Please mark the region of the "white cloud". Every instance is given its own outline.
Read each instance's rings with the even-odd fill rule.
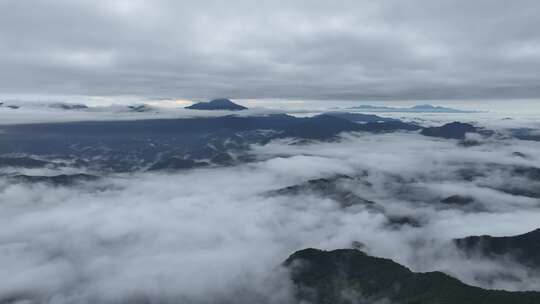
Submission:
[[[517,197],[486,189],[475,183],[464,185],[452,179],[453,168],[468,162],[490,162],[539,165],[540,158],[516,159],[511,156],[512,146],[488,143],[481,147],[463,148],[450,141],[442,141],[413,134],[396,133],[379,135],[347,135],[338,143],[319,143],[295,145],[280,141],[255,147],[253,153],[264,160],[235,167],[204,169],[167,174],[144,174],[110,177],[96,183],[113,187],[95,187],[92,183],[70,188],[1,184],[0,189],[0,221],[4,224],[0,234],[0,297],[30,296],[60,303],[94,300],[105,301],[128,301],[138,297],[159,298],[166,302],[181,299],[198,303],[215,303],[226,299],[249,302],[255,297],[261,302],[283,302],[291,296],[285,273],[276,272],[277,266],[293,251],[308,247],[328,249],[347,247],[354,241],[362,241],[370,254],[392,258],[418,271],[445,270],[468,283],[486,286],[486,282],[478,281],[478,275],[507,271],[523,280],[515,282],[496,280],[489,287],[516,289],[534,288],[539,280],[517,266],[509,268],[488,261],[466,262],[448,246],[449,239],[474,234],[512,235],[537,228],[540,212],[537,199]],[[384,215],[357,207],[342,209],[330,199],[310,195],[269,197],[262,194],[268,191],[335,174],[353,174],[362,170],[369,172],[364,181],[373,185],[358,183],[352,191],[383,206],[388,214],[399,216],[415,216],[428,221],[421,227],[390,228]],[[455,194],[470,194],[487,206],[489,212],[471,212],[436,207],[435,198]],[[412,182],[404,184],[395,180],[396,175]],[[421,196],[416,196],[414,189],[420,189]],[[538,143],[527,143],[532,147],[538,148]]]

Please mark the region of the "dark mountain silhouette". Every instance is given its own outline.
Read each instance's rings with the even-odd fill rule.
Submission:
[[[177,159],[190,159],[196,163],[203,159],[222,164],[232,161],[225,153],[233,151],[240,153],[249,149],[249,144],[264,143],[277,136],[285,129],[304,120],[281,114],[256,117],[247,117],[227,116],[210,118],[166,119],[122,121],[105,121],[31,124],[3,126],[0,135],[0,155],[13,155],[18,154],[35,155],[41,158],[68,159],[80,164],[88,164],[92,169],[122,172],[140,170],[155,165],[153,169],[162,168],[166,169],[187,167]],[[49,163],[6,156],[0,158],[0,166],[41,167]]]
[[[290,269],[292,280],[295,286],[295,295],[298,300],[316,304],[329,303],[335,304],[346,303],[381,303],[414,304],[535,304],[540,303],[540,292],[512,292],[484,289],[467,285],[452,277],[441,272],[416,273],[403,266],[388,259],[372,257],[356,249],[343,249],[331,251],[325,251],[314,249],[306,249],[297,252],[290,256],[283,264]]]
[[[310,118],[298,119],[299,123],[292,125],[285,130],[284,135],[290,137],[295,137],[313,139],[328,139],[333,137],[342,132],[358,131],[375,132],[388,132],[400,130],[414,131],[421,128],[412,124],[402,122],[398,120],[385,121],[381,122],[370,122],[361,124],[353,122],[347,119],[326,114],[322,114]]]
[[[485,163],[475,163],[469,162],[463,164],[460,168],[454,171],[455,177],[459,180],[471,182],[475,181],[479,186],[492,189],[514,195],[535,198],[540,198],[540,189],[537,185],[537,182],[540,181],[540,168],[531,166],[521,165],[500,164],[491,162]],[[489,179],[490,176],[504,176],[504,180]]]
[[[154,109],[150,106],[144,104],[142,105],[135,105],[127,106],[128,109],[133,112],[140,112],[140,113],[153,111]]]
[[[454,244],[465,253],[470,256],[480,256],[498,259],[503,259],[510,258],[519,263],[532,268],[540,269],[540,229],[535,230],[521,235],[501,237],[495,237],[487,235],[477,236],[471,236],[454,240]]]
[[[4,107],[12,109],[18,109],[19,107],[20,106],[14,105],[7,105],[3,102],[0,102],[0,107]]]
[[[360,130],[360,125],[345,119],[324,114],[305,119],[302,121],[285,129],[285,136],[313,139],[323,139],[330,138],[342,132],[349,131],[356,131]]]
[[[237,104],[228,99],[223,98],[221,99],[215,99],[208,102],[201,102],[185,107],[186,109],[203,110],[230,110],[235,111],[248,109],[248,108]]]
[[[500,183],[493,188],[499,191],[514,195],[536,198],[540,198],[540,189],[535,182],[540,181],[540,168],[531,166],[513,165],[509,165],[491,164],[490,166],[493,171],[503,171],[508,175],[506,178],[506,182]]]
[[[462,206],[470,204],[474,202],[474,198],[469,196],[457,195],[452,195],[441,200],[441,203],[448,205],[455,205]]]
[[[447,197],[440,199],[439,203],[441,204],[437,207],[448,209],[459,209],[466,212],[474,212],[474,213],[487,211],[488,209],[485,205],[480,202],[475,200],[474,197],[467,195],[452,195]]]
[[[12,157],[7,156],[3,157],[0,157],[0,167],[15,167],[34,168],[38,168],[43,167],[49,164],[49,162],[32,158],[30,157]]]
[[[514,152],[513,151],[512,156],[513,156],[525,159],[528,159],[529,157],[528,155],[518,151]]]
[[[334,177],[315,179],[313,179],[301,184],[290,186],[266,193],[271,196],[278,195],[314,195],[323,197],[334,200],[343,208],[345,208],[357,205],[362,205],[370,208],[377,209],[376,204],[372,201],[362,198],[345,187],[342,183],[345,183],[354,179],[353,177],[345,175],[339,175]]]
[[[199,167],[203,167],[209,164],[205,162],[198,162],[191,159],[184,159],[172,157],[162,160],[160,160],[153,164],[147,171],[168,170],[191,169]]]
[[[85,174],[79,173],[81,174],[65,174],[50,176],[40,176],[22,175],[18,175],[8,176],[8,179],[13,182],[22,183],[45,183],[57,186],[67,186],[75,184],[81,182],[89,181],[93,181],[99,179],[99,177],[94,175]]]
[[[528,166],[514,166],[513,165],[511,173],[515,175],[524,177],[533,180],[540,181],[540,168],[536,167]]]
[[[68,159],[78,164],[88,164],[94,169],[103,169],[120,172],[140,170],[148,168],[156,169],[192,168],[191,162],[210,162],[216,164],[229,164],[237,160],[247,160],[242,156],[252,143],[263,144],[275,138],[292,137],[307,139],[330,140],[340,133],[349,131],[388,132],[398,130],[416,130],[418,126],[397,121],[358,123],[328,115],[323,115],[307,118],[299,118],[284,114],[240,117],[234,115],[178,119],[157,119],[122,121],[98,121],[28,124],[1,126],[3,131],[0,135],[0,155],[13,155],[17,154],[34,155],[40,158]],[[0,166],[16,165],[22,167],[43,166],[47,163],[28,164],[15,158],[0,158]],[[238,156],[233,160],[230,152]]]
[[[88,106],[87,106],[83,104],[65,103],[53,103],[48,106],[51,108],[53,108],[65,110],[81,110],[88,109]]]
[[[406,123],[398,120],[392,120],[394,121],[378,122],[372,122],[361,124],[359,128],[361,131],[372,132],[390,132],[402,130],[403,131],[416,131],[422,128],[415,124],[410,123]]]
[[[511,136],[521,140],[538,141],[540,141],[540,133],[538,129],[526,128],[518,128],[514,129],[510,129],[509,131]]]
[[[434,127],[424,128],[421,132],[422,135],[434,137],[439,137],[449,139],[464,139],[466,133],[476,133],[480,130],[478,128],[470,124],[457,122],[453,122],[439,127]]]
[[[385,215],[387,222],[387,226],[398,229],[405,226],[419,227],[423,225],[423,220],[406,215],[396,215],[388,214],[384,207],[375,202],[362,197],[351,190],[360,182],[369,185],[369,183],[361,179],[367,176],[367,171],[363,173],[355,176],[343,175],[339,175],[323,178],[309,180],[306,182],[266,192],[265,195],[272,196],[288,196],[311,195],[321,197],[332,200],[338,204],[340,208],[347,208],[357,206],[361,206],[374,213],[380,213]]]

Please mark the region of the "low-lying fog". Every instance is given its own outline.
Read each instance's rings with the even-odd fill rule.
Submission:
[[[210,168],[170,173],[139,173],[132,175],[116,175],[70,187],[54,187],[43,184],[0,184],[0,299],[20,298],[43,299],[53,303],[94,302],[134,302],[157,298],[160,302],[223,303],[285,302],[291,299],[287,275],[278,265],[294,251],[308,247],[327,249],[349,248],[355,244],[372,255],[390,258],[417,271],[442,270],[470,284],[490,288],[517,290],[540,289],[540,275],[515,265],[483,260],[465,260],[451,244],[451,239],[472,235],[511,235],[527,232],[539,227],[540,202],[537,198],[510,194],[499,189],[510,183],[519,181],[535,188],[539,183],[502,170],[493,170],[469,183],[461,179],[456,172],[495,163],[502,165],[540,166],[540,142],[491,139],[478,146],[462,147],[457,141],[432,138],[413,133],[371,134],[345,134],[338,142],[295,143],[290,140],[275,141],[263,146],[252,146],[252,152],[259,161],[232,167]],[[385,212],[360,205],[343,207],[334,200],[317,195],[268,195],[269,191],[304,183],[311,179],[331,178],[339,174],[355,177],[342,186],[381,207]],[[439,200],[453,195],[466,195],[474,198],[475,208],[443,206]],[[410,218],[419,225],[392,225],[389,217]],[[527,157],[516,157],[515,152],[519,152]]]

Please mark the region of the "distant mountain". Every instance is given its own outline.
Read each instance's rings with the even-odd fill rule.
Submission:
[[[420,105],[416,105],[408,109],[414,112],[428,112],[447,113],[465,113],[469,111],[465,111],[451,108],[439,106],[435,106],[428,104],[424,104]]]
[[[345,119],[325,114],[321,114],[304,120],[287,128],[285,131],[285,136],[312,139],[320,139],[329,138],[345,131],[356,131],[360,130],[360,125]]]
[[[32,158],[30,157],[16,157],[4,156],[0,156],[0,168],[3,167],[13,167],[34,168],[38,168],[46,166],[50,163],[49,162]]]
[[[216,117],[207,117],[176,119],[131,120],[25,124],[3,126],[0,135],[0,166],[9,167],[41,167],[50,163],[20,158],[9,155],[32,155],[40,159],[64,159],[81,167],[91,166],[91,169],[121,172],[141,170],[166,170],[192,168],[210,164],[224,165],[246,160],[245,156],[251,144],[263,144],[275,138],[293,137],[303,139],[331,140],[341,132],[355,131],[378,132],[388,132],[398,130],[417,130],[418,126],[398,121],[357,123],[349,120],[327,115],[304,118],[281,114],[242,117],[231,115]]]
[[[205,162],[198,162],[191,159],[182,159],[175,157],[171,157],[171,158],[160,160],[153,164],[147,171],[168,170],[191,169],[199,167],[203,167],[209,164]]]
[[[0,107],[3,107],[11,109],[18,109],[21,107],[17,105],[8,105],[0,104]]]
[[[540,269],[540,229],[535,230],[521,235],[502,237],[495,237],[487,235],[477,236],[471,236],[454,240],[454,244],[465,253],[470,256],[478,255],[484,257],[504,259],[510,258],[519,263],[532,268]]]
[[[80,173],[78,174],[63,174],[51,176],[42,176],[20,175],[8,176],[8,180],[18,183],[43,183],[50,184],[56,186],[67,186],[82,182],[89,181],[94,181],[100,178],[94,175],[84,174]]]
[[[83,110],[88,109],[88,106],[78,103],[54,102],[33,102],[13,104],[7,104],[0,102],[0,108],[2,107],[12,109],[18,109],[22,107],[26,109],[44,109],[48,108],[52,109],[69,110]]]
[[[420,129],[420,127],[413,124],[403,122],[399,120],[390,120],[379,122],[356,123],[350,120],[329,114],[322,114],[310,118],[298,119],[299,123],[292,125],[285,130],[284,135],[290,137],[294,137],[312,139],[328,139],[333,137],[342,132],[359,131],[379,133],[377,132],[388,132],[400,130],[413,131]]]
[[[335,201],[343,208],[360,205],[373,209],[377,209],[375,202],[363,198],[357,195],[342,185],[342,184],[355,179],[353,177],[345,175],[339,175],[333,177],[327,178],[313,179],[301,184],[286,187],[268,192],[267,194],[271,196],[278,196],[285,195],[283,196],[298,195],[314,195],[324,197]]]
[[[378,122],[372,122],[361,124],[359,128],[361,131],[378,133],[383,132],[390,132],[402,130],[403,131],[416,131],[422,128],[416,124],[410,123],[406,123],[399,120],[392,120],[394,121]]]
[[[133,112],[138,112],[140,113],[153,111],[155,109],[150,106],[145,104],[141,104],[143,105],[135,105],[127,106],[128,109]]]
[[[53,103],[48,106],[51,108],[66,110],[81,110],[88,109],[88,106],[84,105],[85,104],[66,103]]]
[[[355,113],[345,112],[328,112],[323,114],[344,119],[354,122],[366,123],[371,122],[382,122],[397,121],[397,119],[390,118],[377,116],[378,115],[368,114]]]
[[[519,128],[515,129],[510,129],[509,131],[511,135],[512,136],[518,139],[523,140],[536,141],[540,141],[540,130],[536,129],[528,128]]]
[[[439,208],[450,209],[459,209],[465,212],[475,212],[473,213],[481,212],[485,212],[489,209],[482,202],[478,201],[473,197],[468,195],[461,195],[458,194],[439,199]]]
[[[339,207],[345,209],[351,207],[362,207],[373,213],[384,214],[387,220],[386,224],[391,228],[398,228],[405,225],[409,226],[418,227],[423,226],[423,221],[408,215],[395,215],[389,214],[385,208],[375,202],[362,197],[351,189],[356,188],[359,182],[369,186],[369,182],[361,180],[368,175],[367,171],[355,176],[343,175],[337,175],[324,178],[312,179],[302,183],[266,192],[265,195],[272,196],[292,196],[311,195],[320,197],[331,200],[337,203]]]
[[[201,102],[185,107],[186,109],[203,110],[228,110],[235,111],[248,109],[248,108],[237,104],[228,99],[216,99],[208,102]]]
[[[349,108],[349,109],[360,110],[366,112],[392,112],[399,113],[397,112],[408,113],[473,113],[476,111],[467,111],[450,108],[439,106],[435,106],[428,104],[423,104],[407,108],[401,107],[374,106],[372,105],[363,105]]]
[[[230,116],[175,119],[167,119],[116,121],[99,121],[31,124],[2,126],[0,134],[0,167],[18,167],[33,168],[56,164],[44,160],[51,159],[57,160],[62,159],[69,165],[75,163],[83,167],[89,167],[93,170],[103,170],[117,172],[130,172],[140,170],[166,170],[190,168],[205,165],[201,162],[210,162],[214,164],[227,164],[233,161],[229,154],[242,155],[242,151],[247,151],[250,144],[267,142],[282,133],[288,127],[306,120],[280,114],[255,117],[244,117]],[[17,157],[12,155],[31,155],[36,157]]]
[[[540,199],[540,189],[537,182],[540,181],[540,168],[532,166],[521,165],[501,164],[490,162],[485,163],[464,163],[464,167],[458,169],[454,173],[460,181],[474,182],[479,186],[499,191],[516,196],[520,196]],[[501,180],[491,179],[489,177],[498,175],[502,173],[505,178]],[[454,206],[459,205],[457,199],[453,198],[445,204],[454,202]],[[477,205],[478,202],[474,201],[471,205]],[[444,204],[445,202],[440,202]]]
[[[480,129],[470,124],[457,122],[452,122],[454,123],[449,123],[439,127],[434,127],[424,128],[421,132],[422,135],[434,137],[439,137],[449,139],[464,139],[466,133],[477,133]]]
[[[511,292],[495,290],[488,290],[467,285],[452,277],[441,272],[416,273],[401,265],[391,260],[369,256],[357,249],[343,249],[331,251],[325,251],[314,249],[306,249],[297,252],[290,256],[283,264],[290,269],[292,280],[295,286],[295,296],[299,301],[314,304],[377,303],[416,304],[534,304],[540,303],[540,292]]]
[[[469,196],[461,195],[452,195],[441,200],[440,202],[446,205],[452,205],[463,206],[471,204],[474,202],[474,198]]]

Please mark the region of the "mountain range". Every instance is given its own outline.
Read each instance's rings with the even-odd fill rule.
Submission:
[[[439,106],[436,106],[428,104],[423,104],[410,107],[392,107],[382,106],[364,105],[352,107],[348,108],[365,112],[383,112],[406,113],[473,113],[476,111],[468,111]]]

